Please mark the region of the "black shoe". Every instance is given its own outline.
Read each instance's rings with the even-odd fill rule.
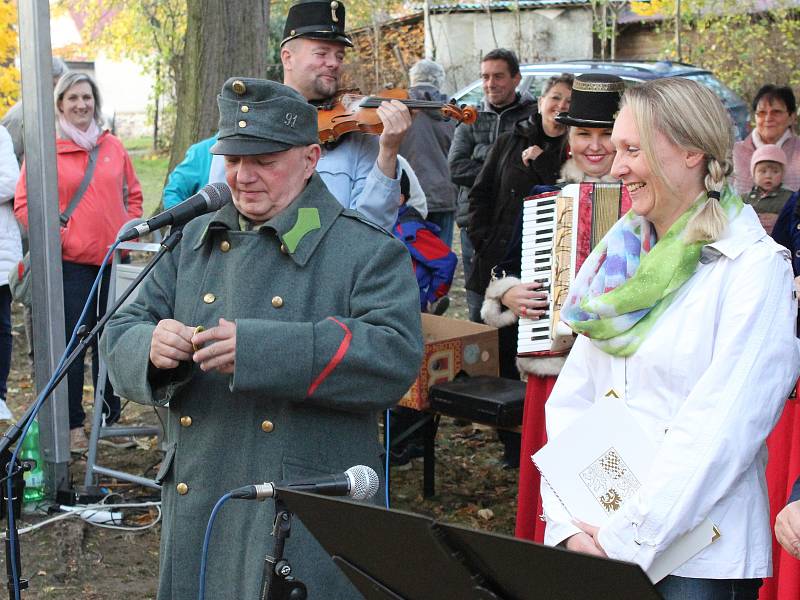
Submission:
[[[450,301],[448,296],[443,296],[433,302],[428,303],[427,312],[434,315],[441,316],[448,310]]]

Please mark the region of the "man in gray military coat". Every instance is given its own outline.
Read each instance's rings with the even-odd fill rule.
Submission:
[[[225,492],[248,484],[341,472],[355,464],[368,464],[380,472],[377,418],[380,411],[394,404],[413,382],[421,359],[422,343],[416,283],[404,245],[334,199],[314,170],[319,156],[316,109],[289,87],[263,80],[236,78],[227,80],[218,99],[220,112],[219,139],[211,151],[225,156],[226,179],[233,193],[233,203],[187,224],[182,243],[159,263],[133,302],[108,323],[100,345],[116,390],[133,401],[169,406],[168,438],[171,443],[158,476],[162,484],[164,519],[161,545],[159,599],[196,599],[203,535],[212,507]],[[272,546],[273,503],[230,500],[219,513],[211,539],[206,582],[207,598],[257,599],[265,556]],[[359,598],[355,590],[296,518],[285,550],[297,578],[307,583],[310,599]]]

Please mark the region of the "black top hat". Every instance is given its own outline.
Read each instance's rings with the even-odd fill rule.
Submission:
[[[345,32],[345,8],[343,3],[337,0],[325,1],[308,0],[298,2],[290,7],[285,25],[281,46],[290,40],[301,37],[334,41],[352,48],[353,44]]]
[[[620,77],[613,75],[588,73],[580,75],[574,80],[569,111],[558,114],[555,120],[560,123],[572,126],[595,128],[612,128],[618,112],[621,95],[625,89],[624,82]]]

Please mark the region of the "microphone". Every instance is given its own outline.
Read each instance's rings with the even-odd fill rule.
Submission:
[[[364,500],[372,498],[377,492],[379,485],[379,477],[372,468],[362,465],[356,465],[339,474],[321,476],[294,482],[274,482],[244,486],[232,491],[230,497],[240,499],[256,499],[260,500],[275,497],[278,493],[278,488],[308,492],[331,496],[347,496],[356,500]]]
[[[129,229],[120,236],[119,241],[123,242],[135,239],[141,236],[168,225],[176,226],[183,225],[198,216],[216,211],[232,200],[231,190],[227,184],[221,182],[208,184],[197,193],[173,207],[160,213],[143,223]]]

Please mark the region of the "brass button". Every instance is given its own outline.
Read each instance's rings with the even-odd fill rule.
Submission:
[[[274,429],[274,424],[269,420],[264,420],[261,425],[261,428],[263,432],[269,433],[273,431]]]
[[[185,483],[181,482],[176,485],[176,490],[179,495],[185,495],[187,494],[189,490],[189,486]]]
[[[280,251],[285,254],[288,254],[288,250],[285,244],[283,243],[281,243],[280,247]]]
[[[190,427],[192,424],[192,418],[189,416],[183,416],[180,418],[180,422],[181,426],[186,427]]]
[[[241,111],[241,112],[245,113],[249,112],[249,106],[247,105],[242,105],[240,109]]]
[[[206,293],[203,297],[203,299],[204,303],[209,304],[213,303],[216,299],[216,296],[212,293]]]
[[[240,120],[238,123],[238,126],[241,128],[245,128],[247,124],[248,123],[244,120]]]
[[[284,303],[283,299],[279,296],[274,296],[271,301],[272,306],[275,308],[280,308],[282,307]]]
[[[296,33],[295,29],[290,31],[290,36],[294,36]]]
[[[231,245],[229,241],[227,240],[223,240],[220,245],[220,250],[223,252],[227,252],[231,249]]]
[[[233,91],[238,94],[243,95],[246,91],[246,87],[243,81],[239,80],[237,80],[233,82],[232,87]]]

